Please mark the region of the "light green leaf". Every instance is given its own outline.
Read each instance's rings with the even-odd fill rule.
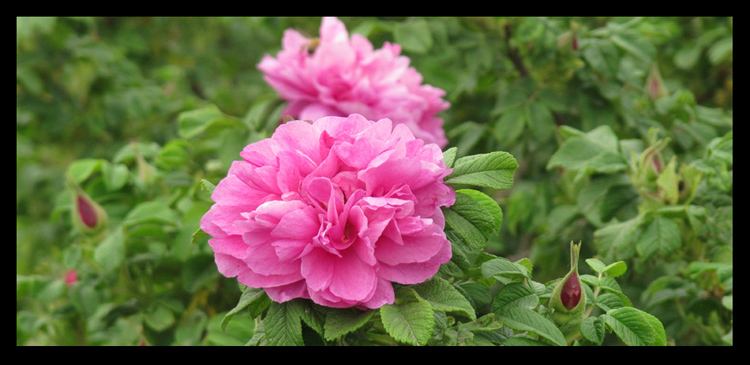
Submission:
[[[494,129],[494,134],[496,139],[504,144],[512,144],[520,136],[524,129],[526,122],[526,118],[525,114],[520,107],[512,107],[504,111],[496,123]]]
[[[375,312],[377,311],[373,310],[364,311],[351,308],[341,309],[330,309],[327,313],[324,326],[324,331],[325,339],[330,341],[345,335],[360,328],[370,320]]]
[[[590,258],[585,260],[588,265],[596,272],[601,274],[604,270],[606,266],[603,262],[597,259],[593,258]]]
[[[413,19],[396,25],[394,31],[394,41],[402,47],[405,51],[419,53],[425,53],[432,47],[433,41],[430,28],[425,20],[419,19]]]
[[[221,330],[224,332],[228,323],[234,315],[246,310],[253,311],[253,315],[250,317],[255,317],[270,304],[271,300],[268,297],[263,289],[254,288],[250,287],[246,287],[242,294],[236,307],[230,311],[226,313],[221,322]]]
[[[541,102],[535,102],[530,104],[526,110],[526,119],[532,135],[540,142],[545,142],[552,137],[555,127],[553,116],[549,109]]]
[[[676,251],[680,248],[682,241],[679,225],[671,219],[660,215],[655,215],[652,221],[639,237],[636,243],[636,247],[640,255],[644,258],[650,257],[654,252],[659,251],[662,255],[666,255]]]
[[[144,223],[156,223],[173,225],[177,225],[178,215],[163,202],[155,200],[156,201],[147,201],[139,204],[130,211],[123,220],[123,225],[127,227]]]
[[[103,270],[110,271],[119,268],[125,258],[125,237],[122,229],[118,228],[108,235],[102,242],[98,244],[94,252],[94,259]]]
[[[107,161],[102,159],[80,159],[75,161],[68,166],[67,171],[68,175],[72,177],[75,182],[80,184],[84,181],[90,176],[102,168],[103,164],[107,163]]]
[[[629,307],[623,307],[608,311],[608,312],[600,317],[609,328],[617,334],[620,339],[628,346],[648,346],[657,345],[661,346],[666,345],[666,338],[663,327],[659,321],[648,314],[635,308]]]
[[[448,208],[443,208],[443,211],[447,227],[455,231],[461,238],[469,249],[476,250],[483,250],[489,238],[492,234],[497,232],[496,228],[496,218],[485,206],[474,199],[472,195],[456,192],[456,201],[454,205]]]
[[[619,276],[623,274],[627,271],[627,264],[623,261],[620,261],[616,262],[606,266],[601,272],[606,274],[610,277],[614,278]]]
[[[605,324],[600,318],[596,317],[588,317],[583,320],[580,325],[580,332],[583,338],[591,342],[599,345],[603,342],[605,335]]]
[[[555,325],[554,323],[540,314],[528,308],[522,307],[510,307],[496,316],[504,325],[515,330],[535,333],[540,336],[550,341],[554,344],[561,346],[566,346],[567,344],[563,334]]]
[[[439,277],[434,277],[422,283],[411,286],[418,296],[428,302],[431,306],[433,310],[447,312],[455,312],[460,313],[474,320],[476,316],[475,312],[469,301],[451,284],[446,280]]]
[[[124,186],[127,182],[130,177],[129,171],[126,165],[120,164],[116,164],[104,163],[102,166],[102,172],[104,177],[105,185],[108,191],[114,191],[118,190]]]
[[[512,282],[502,287],[495,296],[492,306],[492,311],[497,314],[510,307],[516,306],[534,309],[539,303],[539,299],[534,290],[530,287],[522,283],[516,282]]]
[[[217,127],[215,128],[235,127],[243,125],[239,118],[224,114],[216,105],[210,105],[199,109],[183,112],[178,116],[179,130],[179,134],[182,138],[189,139],[197,136],[210,128]]]
[[[443,152],[443,160],[446,166],[446,168],[452,168],[453,165],[456,157],[457,151],[457,147],[452,147]]]
[[[146,311],[144,319],[146,324],[151,328],[158,332],[164,331],[175,323],[175,316],[169,306],[161,301],[154,301]]]
[[[480,269],[483,276],[487,278],[492,277],[507,277],[513,279],[531,279],[528,270],[523,266],[501,257],[498,257],[481,264]]]
[[[397,341],[416,346],[426,344],[433,332],[434,322],[434,312],[428,302],[418,299],[412,299],[408,297],[419,298],[412,288],[400,288],[396,294],[396,302],[391,305],[385,305],[380,308],[381,320],[386,331]]]
[[[302,330],[300,314],[297,307],[293,301],[288,301],[283,303],[271,302],[266,317],[264,318],[265,330],[265,334],[269,344],[273,346],[303,346]]]
[[[498,189],[510,189],[513,184],[513,176],[518,166],[516,159],[507,152],[497,151],[492,153],[472,155],[460,158],[455,161],[452,173],[445,178],[444,182],[449,185],[463,185],[461,184]]]

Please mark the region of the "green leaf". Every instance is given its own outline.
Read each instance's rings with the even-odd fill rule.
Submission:
[[[114,270],[120,267],[125,258],[125,237],[122,229],[117,229],[108,235],[102,242],[98,244],[94,252],[94,260],[102,269],[107,271]]]
[[[512,282],[502,287],[495,296],[492,306],[492,311],[497,314],[510,307],[523,307],[531,309],[535,308],[539,303],[539,299],[534,289],[522,283],[516,282]]]
[[[640,223],[641,215],[627,221],[610,225],[599,229],[594,232],[594,242],[601,256],[610,259],[625,259],[630,257],[635,253],[634,246],[635,234]]]
[[[411,286],[418,296],[428,302],[431,306],[433,310],[447,312],[455,312],[460,313],[474,320],[476,316],[475,312],[469,301],[451,284],[446,280],[439,277],[434,277],[424,282]]]
[[[636,245],[636,249],[643,258],[649,258],[654,252],[659,251],[662,255],[666,255],[676,251],[680,248],[682,241],[680,227],[674,220],[660,215],[655,215],[652,221],[638,238]]]
[[[345,335],[361,327],[368,322],[377,311],[373,310],[364,311],[352,308],[340,309],[336,308],[328,311],[325,319],[324,330],[325,339],[330,341]]]
[[[445,178],[444,182],[449,185],[468,185],[498,189],[510,189],[513,184],[513,176],[518,166],[516,159],[507,152],[498,151],[485,154],[479,154],[463,157],[455,161],[452,173]]]
[[[580,332],[583,338],[591,342],[596,344],[601,345],[604,339],[605,335],[605,324],[600,318],[596,317],[588,317],[583,320],[580,325]]]
[[[613,278],[619,276],[623,274],[627,271],[627,264],[623,261],[620,261],[616,262],[606,266],[602,272],[607,274],[608,276]]]
[[[455,204],[448,208],[443,208],[446,224],[447,227],[455,231],[462,239],[471,250],[483,250],[490,236],[496,232],[495,227],[495,217],[489,212],[485,206],[477,201],[470,195],[456,191],[456,200]]]
[[[594,301],[594,304],[601,309],[606,312],[610,310],[627,306],[623,301],[621,297],[613,293],[607,293],[598,295]]]
[[[118,190],[124,186],[127,182],[130,177],[129,171],[126,165],[120,164],[116,164],[104,163],[102,166],[102,171],[104,178],[105,185],[108,191],[114,191]]]
[[[542,102],[535,102],[530,104],[526,110],[526,119],[531,133],[537,141],[544,143],[551,138],[555,129],[555,125],[552,114],[548,108]]]
[[[504,311],[497,314],[497,318],[506,326],[515,330],[535,333],[540,336],[550,341],[554,344],[565,347],[567,343],[563,334],[554,323],[540,314],[528,308],[522,307],[509,307]]]
[[[451,168],[453,165],[456,157],[457,151],[457,147],[452,147],[443,152],[443,160],[446,166],[446,168]]]
[[[148,223],[156,223],[174,225],[178,225],[178,217],[176,212],[169,208],[164,202],[155,200],[156,201],[148,201],[140,203],[127,214],[123,221],[123,225],[127,227],[139,224]]]
[[[395,43],[399,44],[405,51],[419,53],[425,53],[432,47],[433,41],[429,26],[425,20],[419,19],[413,19],[396,25],[393,33]]]
[[[168,305],[161,301],[156,300],[152,303],[146,311],[144,319],[145,323],[151,328],[158,332],[164,331],[175,323],[175,315]]]
[[[206,190],[211,194],[215,188],[215,185],[205,179],[201,179],[201,185],[202,189]]]
[[[486,210],[493,219],[494,223],[491,234],[496,233],[500,230],[503,219],[503,214],[502,210],[496,201],[482,192],[476,190],[466,189],[461,189],[456,191],[456,195],[460,194],[467,195],[486,209]]]
[[[221,322],[221,330],[224,332],[228,323],[236,314],[246,310],[251,311],[251,317],[257,317],[265,308],[269,306],[271,301],[268,297],[263,289],[248,287],[246,287],[241,296],[238,303],[235,308],[228,312],[225,315]]]
[[[609,328],[617,334],[620,339],[628,346],[651,346],[655,345],[660,346],[666,345],[666,337],[663,327],[659,321],[649,314],[632,307],[623,307],[608,311],[608,312],[600,317]]]
[[[224,114],[216,105],[212,104],[202,108],[181,113],[178,117],[179,129],[179,134],[182,138],[189,139],[197,136],[210,128],[221,128],[242,126],[243,124],[239,118]]]
[[[266,317],[264,318],[265,330],[265,334],[269,344],[273,346],[304,346],[300,314],[297,306],[293,300],[282,303],[271,302]]]
[[[496,139],[504,144],[512,144],[520,136],[524,129],[526,122],[526,118],[525,114],[520,107],[511,107],[503,112],[501,116],[496,123],[494,129],[494,134]]]
[[[494,277],[505,277],[513,279],[531,279],[527,268],[521,265],[510,261],[502,257],[498,257],[481,264],[480,269],[483,276],[487,278]]]
[[[380,308],[381,320],[386,331],[397,341],[416,346],[425,345],[432,334],[435,320],[434,313],[429,303],[419,299],[413,289],[409,288],[400,288],[396,294],[396,302],[391,305],[385,305]],[[412,300],[408,297],[417,298]]]
[[[75,182],[80,184],[81,183],[94,173],[101,169],[102,167],[108,161],[101,159],[80,159],[73,162],[68,166],[67,171],[68,175],[72,177]]]
[[[603,262],[597,259],[593,258],[590,258],[585,260],[588,265],[596,272],[601,274],[604,270],[606,266]]]

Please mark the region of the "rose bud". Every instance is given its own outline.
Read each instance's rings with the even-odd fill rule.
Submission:
[[[580,253],[580,241],[577,246],[571,242],[571,268],[567,275],[557,283],[550,300],[550,308],[553,313],[553,319],[555,323],[561,326],[566,324],[574,319],[582,319],[582,312],[586,305],[586,298],[582,283],[578,274],[578,260]]]
[[[87,233],[93,232],[106,225],[108,217],[106,211],[98,204],[94,201],[84,192],[78,187],[74,195],[73,208],[73,222],[74,226],[78,227],[82,232]]]
[[[78,278],[77,271],[73,269],[70,270],[65,273],[65,281],[68,286],[70,286],[77,282]]]

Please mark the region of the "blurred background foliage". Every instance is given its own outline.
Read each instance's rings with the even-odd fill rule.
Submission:
[[[451,147],[458,147],[458,156],[501,150],[509,152],[520,162],[513,189],[495,196],[504,211],[504,226],[487,247],[488,252],[514,259],[532,258],[536,278],[551,280],[566,273],[568,242],[583,240],[582,256],[626,261],[631,268],[622,286],[635,305],[656,315],[664,323],[671,345],[732,344],[732,200],[733,18],[540,18],[535,17],[425,18],[342,18],[350,33],[364,34],[378,49],[385,42],[399,43],[425,82],[445,90],[452,107],[442,113]],[[284,105],[256,67],[262,56],[279,51],[284,29],[293,28],[312,37],[317,36],[321,18],[146,18],[18,17],[17,32],[17,345],[243,345],[252,337],[254,322],[238,313],[222,332],[221,320],[240,298],[236,281],[218,275],[206,237],[196,232],[199,219],[212,203],[201,181],[217,184],[244,145],[271,135]],[[76,228],[73,197],[83,192],[107,212],[107,226],[90,233]]]

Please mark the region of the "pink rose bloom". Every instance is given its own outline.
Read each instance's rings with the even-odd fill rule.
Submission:
[[[456,193],[442,181],[452,171],[444,166],[441,148],[416,138],[404,124],[393,125],[389,118],[373,122],[360,115],[354,114],[348,117],[323,117],[314,122],[292,121],[279,126],[272,137],[249,145],[240,154],[243,160],[234,162],[223,180],[216,187],[211,196],[215,203],[201,220],[201,228],[212,237],[208,242],[214,251],[218,270],[227,277],[236,277],[243,285],[264,289],[273,301],[282,302],[297,298],[309,298],[319,304],[330,307],[376,308],[394,301],[392,282],[407,284],[419,283],[433,276],[451,257],[451,247],[443,230],[445,221],[440,207],[453,205]]]
[[[322,20],[319,39],[309,39],[292,29],[286,29],[282,42],[283,48],[275,58],[266,54],[257,67],[265,73],[264,79],[277,90],[282,98],[290,102],[283,114],[302,120],[316,120],[325,116],[347,116],[354,113],[360,114],[370,120],[391,119],[394,123],[405,124],[416,137],[428,143],[436,143],[441,149],[447,145],[442,119],[434,115],[448,108],[450,104],[441,98],[446,94],[443,90],[427,85],[422,85],[422,76],[413,68],[409,66],[409,57],[399,55],[401,51],[400,45],[386,42],[380,50],[374,50],[372,45],[363,35],[353,34],[350,38],[344,24],[335,17],[327,17]]]

